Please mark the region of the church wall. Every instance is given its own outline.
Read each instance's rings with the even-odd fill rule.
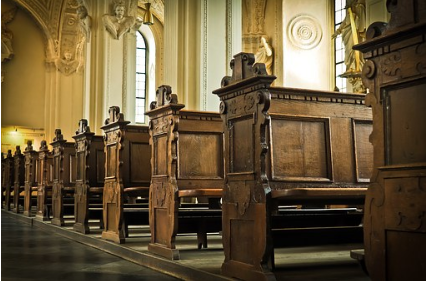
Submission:
[[[333,62],[332,51],[333,42],[331,38],[331,34],[333,23],[331,19],[333,4],[330,0],[320,0],[316,1],[308,0],[283,0],[283,31],[284,35],[283,52],[283,70],[284,68],[283,82],[284,86],[289,87],[325,90],[333,90],[334,86],[332,81],[331,74],[333,74],[332,63]]]
[[[12,45],[15,55],[10,61],[2,63],[1,107],[2,145],[7,144],[12,147],[14,153],[15,145],[19,145],[24,149],[24,139],[30,135],[33,140],[39,141],[41,137],[45,137],[39,130],[44,128],[45,122],[45,72],[46,68],[45,63],[45,54],[44,39],[41,31],[34,21],[24,10],[19,8],[14,18],[7,26],[12,31],[13,35]],[[1,5],[2,14],[15,6],[12,1],[2,0]],[[8,134],[10,131],[9,127],[13,127],[13,138]],[[38,142],[35,146],[39,146]]]

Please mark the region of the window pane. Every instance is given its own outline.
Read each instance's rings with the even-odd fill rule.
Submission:
[[[135,119],[136,123],[145,123],[146,99],[146,64],[147,52],[145,40],[140,32],[137,32],[136,35],[137,39],[136,58],[136,69],[135,102]]]

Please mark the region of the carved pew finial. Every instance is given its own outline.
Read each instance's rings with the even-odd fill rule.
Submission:
[[[266,68],[264,63],[255,63],[255,58],[254,54],[242,52],[234,55],[234,59],[232,59],[230,63],[230,67],[232,70],[232,76],[226,76],[222,79],[221,83],[221,87],[224,87],[234,82],[244,80],[252,77],[259,76],[268,76]]]
[[[86,133],[90,132],[90,127],[88,125],[88,121],[85,119],[81,119],[79,122],[79,127],[77,131],[76,130],[76,135],[84,133]]]
[[[40,149],[38,150],[43,151],[48,150],[47,142],[44,140],[42,140],[41,142]]]
[[[16,145],[15,156],[20,155],[21,155],[21,150],[19,145]]]
[[[123,113],[120,113],[120,107],[118,106],[111,106],[109,109],[109,119],[108,117],[105,121],[105,125],[107,125],[116,122],[120,122],[124,121],[124,117]]]
[[[12,156],[12,150],[9,149],[7,153],[7,158],[11,158]]]
[[[32,151],[33,149],[32,142],[33,141],[29,140],[27,142],[27,148],[26,146],[25,151]]]
[[[61,129],[56,129],[55,132],[55,136],[53,140],[54,142],[57,141],[61,141],[63,140],[63,136],[61,132]]]
[[[178,103],[178,99],[176,94],[172,94],[172,91],[171,86],[167,85],[163,85],[159,86],[156,92],[156,101],[151,102],[150,107],[151,111],[152,110],[159,107],[171,104],[176,104]]]

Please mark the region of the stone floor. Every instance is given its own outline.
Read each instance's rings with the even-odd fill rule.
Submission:
[[[160,280],[164,281],[177,280],[194,280],[198,281],[215,280],[234,280],[220,275],[220,270],[224,255],[222,249],[221,236],[217,234],[208,235],[208,249],[197,250],[196,235],[178,235],[177,240],[177,247],[180,251],[180,260],[174,261],[155,256],[147,252],[147,246],[150,240],[149,228],[145,226],[137,226],[131,227],[129,236],[124,244],[117,244],[101,239],[101,230],[94,224],[89,235],[84,235],[77,233],[72,230],[73,219],[68,219],[64,227],[57,227],[48,222],[43,222],[2,210],[2,280],[86,280],[90,281],[111,280],[123,281],[134,280]],[[350,250],[361,248],[361,244],[346,244],[341,245],[283,248],[275,250],[275,257],[276,267],[274,274],[277,280],[290,281],[322,281],[326,280],[341,281],[366,281],[370,278],[363,272],[357,261],[350,257]]]

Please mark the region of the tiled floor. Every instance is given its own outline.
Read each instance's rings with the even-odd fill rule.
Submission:
[[[148,268],[128,261],[100,250],[85,245],[33,226],[18,221],[2,211],[1,216],[1,281],[65,281],[146,281],[169,281],[178,279]]]
[[[1,280],[116,280],[120,281],[141,280],[196,280],[200,281],[211,280],[233,280],[221,275],[220,269],[224,258],[222,247],[221,235],[217,234],[208,235],[208,249],[198,250],[196,236],[192,235],[178,235],[176,242],[177,247],[180,251],[181,260],[173,261],[152,255],[146,250],[150,239],[149,226],[132,227],[129,237],[124,244],[116,244],[101,239],[101,230],[95,224],[91,230],[91,234],[83,235],[72,231],[73,219],[68,220],[64,228],[52,225],[49,221],[43,222],[2,210],[2,269]],[[350,250],[361,248],[361,244],[347,244],[341,245],[285,248],[275,249],[275,256],[276,268],[273,272],[277,280],[290,281],[363,281],[370,280],[355,260],[350,258]],[[174,276],[168,276],[143,266],[152,268]],[[120,257],[109,254],[112,253]]]

